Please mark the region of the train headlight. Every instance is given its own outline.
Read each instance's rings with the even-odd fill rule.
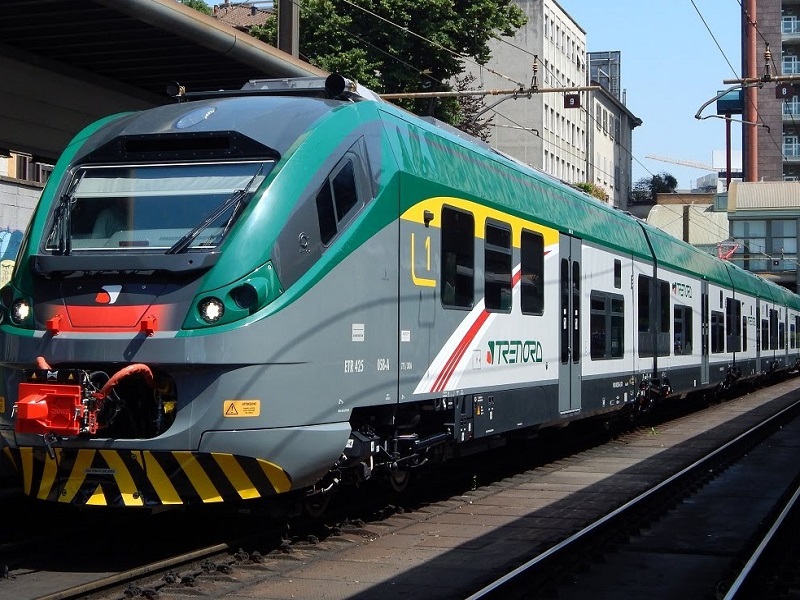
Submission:
[[[26,323],[31,313],[31,305],[26,299],[20,298],[13,303],[9,311],[9,316],[12,323],[17,326],[20,326]]]
[[[200,316],[206,323],[211,324],[217,323],[224,316],[225,309],[222,301],[214,297],[210,297],[202,300],[198,305],[198,309]]]
[[[233,288],[230,293],[231,298],[238,308],[250,310],[258,306],[259,300],[259,295],[256,289],[251,284],[245,284]]]

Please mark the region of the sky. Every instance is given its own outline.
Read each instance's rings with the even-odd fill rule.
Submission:
[[[586,33],[587,51],[621,51],[621,88],[627,92],[626,107],[644,123],[633,131],[633,181],[659,173],[668,172],[678,180],[678,189],[689,189],[693,181],[709,172],[646,158],[655,155],[711,165],[713,150],[725,150],[725,122],[717,117],[699,120],[694,117],[702,105],[730,86],[722,81],[741,77],[741,0],[556,0]],[[733,151],[741,150],[741,124],[733,122],[731,129]],[[716,115],[716,104],[712,102],[700,116]]]

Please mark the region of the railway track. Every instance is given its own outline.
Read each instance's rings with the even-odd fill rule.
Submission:
[[[458,461],[439,471],[432,470],[403,496],[373,493],[342,494],[324,521],[280,521],[249,515],[206,512],[200,519],[184,515],[120,516],[131,523],[113,524],[90,513],[80,513],[76,530],[85,532],[39,546],[39,554],[49,553],[50,558],[26,559],[13,563],[8,579],[0,582],[0,598],[162,598],[246,596],[269,598],[308,597],[404,597],[410,592],[429,598],[464,598],[490,581],[492,572],[507,572],[537,548],[545,550],[576,532],[609,506],[625,504],[638,488],[650,487],[695,460],[702,450],[741,433],[744,420],[757,421],[783,401],[754,400],[755,396],[793,392],[800,380],[792,380],[695,413],[693,404],[674,405],[657,415],[658,419],[611,438],[591,434],[548,437],[526,446],[498,450],[477,461]],[[636,482],[625,480],[626,473],[610,476],[608,485],[600,482],[584,486],[553,483],[558,477],[572,481],[577,473],[597,473],[628,456],[635,456]],[[480,560],[482,569],[464,569],[473,560]],[[125,553],[103,551],[116,546],[125,547]],[[100,533],[117,527],[117,532],[106,537]],[[148,540],[126,544],[119,540]],[[95,536],[85,534],[96,527]]]
[[[786,496],[796,499],[800,470],[796,457],[800,436],[800,405],[799,401],[767,419],[655,486],[470,596],[470,600],[527,598],[550,594],[561,599],[639,597],[658,598],[697,597],[717,597],[729,590],[731,599],[742,589],[750,567],[740,569],[743,559],[770,529],[770,514],[784,510]]]

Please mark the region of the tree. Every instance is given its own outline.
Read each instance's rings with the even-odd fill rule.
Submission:
[[[490,129],[495,115],[481,118],[481,113],[486,108],[482,96],[460,96],[458,100],[458,110],[453,125],[465,132],[486,142],[490,135]],[[455,90],[464,91],[475,89],[472,85],[476,76],[470,72],[463,76],[455,75]]]
[[[211,8],[202,0],[180,0],[181,3],[187,6],[207,15],[213,15]]]
[[[607,192],[602,188],[592,183],[588,182],[574,183],[574,187],[588,194],[605,202],[608,202],[609,196]]]
[[[663,172],[649,177],[645,177],[638,180],[634,185],[631,194],[631,200],[634,202],[651,202],[656,203],[658,193],[674,193],[677,186],[677,181],[673,175]]]
[[[489,42],[496,36],[510,36],[527,21],[523,13],[511,0],[300,0],[300,54],[303,59],[329,72],[339,72],[378,93],[390,93],[451,90],[450,82],[463,72],[463,55],[480,64],[485,64],[490,58]],[[418,114],[431,114],[454,125],[467,120],[457,98],[436,100],[404,100],[397,103]],[[249,30],[252,35],[275,46],[277,38],[277,19],[271,19],[266,25]],[[477,112],[469,102],[465,110]]]

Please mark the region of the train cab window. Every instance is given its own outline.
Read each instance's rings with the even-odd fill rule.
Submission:
[[[350,211],[357,203],[358,199],[354,169],[352,161],[348,160],[334,177],[332,182],[332,186],[338,222],[342,222],[347,216]]]
[[[621,358],[624,353],[624,297],[616,294],[609,294],[604,292],[592,291],[590,295],[590,356],[592,360],[599,360]]]
[[[523,229],[521,235],[521,309],[524,314],[534,314],[541,315],[544,311],[544,243],[543,236]]]
[[[484,281],[485,307],[488,311],[497,312],[511,312],[512,277],[512,263],[511,230],[507,224],[497,224],[486,222],[484,245]]]
[[[622,278],[621,271],[621,260],[614,260],[614,287],[617,289],[621,289],[621,282]]]
[[[337,166],[326,180],[317,195],[316,200],[317,212],[319,221],[321,242],[327,246],[340,230],[341,231],[352,218],[363,203],[359,201],[359,190],[356,175],[355,156],[348,154]]]
[[[127,253],[177,253],[187,251],[210,251],[219,246],[231,230],[234,223],[243,213],[243,208],[252,201],[275,163],[266,159],[261,161],[255,160],[220,162],[108,165],[87,165],[76,169],[68,191],[58,202],[52,215],[51,228],[45,243],[49,252],[69,247],[67,254],[97,251]]]
[[[673,312],[674,316],[673,331],[673,351],[675,355],[691,355],[693,346],[692,311],[691,307],[683,305],[675,304]]]
[[[724,352],[725,331],[724,324],[724,312],[711,310],[710,326],[711,348],[711,353],[720,353]]]
[[[441,239],[441,287],[440,291],[443,306],[455,308],[472,308],[474,301],[474,216],[470,213],[444,206],[442,210]]]

